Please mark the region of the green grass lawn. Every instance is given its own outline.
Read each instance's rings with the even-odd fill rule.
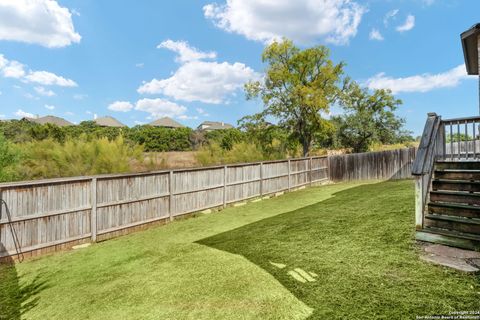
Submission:
[[[365,184],[341,184],[318,187],[291,193],[284,196],[185,220],[97,244],[85,249],[60,253],[8,267],[0,266],[0,318],[11,319],[343,319],[413,319],[417,316],[447,313],[451,311],[480,310],[480,278],[420,262],[414,239],[413,181],[400,181]]]

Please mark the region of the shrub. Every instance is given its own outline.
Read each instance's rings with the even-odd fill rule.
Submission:
[[[128,139],[134,143],[143,145],[144,149],[149,152],[154,151],[158,152],[173,151],[186,151],[191,150],[190,136],[192,131],[190,128],[179,128],[173,129],[149,126],[138,126],[129,130]]]
[[[128,145],[121,136],[111,141],[106,138],[88,140],[86,136],[82,135],[77,139],[67,139],[63,144],[53,140],[49,139],[27,143],[22,146],[25,155],[21,164],[20,171],[25,178],[30,179],[35,179],[59,177],[112,173],[123,173],[131,171],[131,159],[141,159],[143,151],[141,147]]]
[[[207,165],[224,164],[231,163],[252,162],[264,160],[266,159],[259,148],[255,145],[250,143],[242,142],[233,145],[230,150],[223,149],[218,142],[213,142],[200,148],[196,155],[197,161],[203,166]]]
[[[15,180],[17,177],[16,171],[16,167],[20,159],[20,153],[18,149],[14,145],[7,141],[3,134],[0,132],[0,182],[3,182]]]

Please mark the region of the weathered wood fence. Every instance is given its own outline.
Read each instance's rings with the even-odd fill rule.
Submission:
[[[378,153],[306,158],[230,165],[122,175],[108,175],[45,180],[0,184],[0,199],[3,203],[0,207],[0,243],[5,249],[0,252],[0,258],[17,254],[12,229],[15,230],[22,252],[36,255],[84,242],[103,240],[138,229],[153,223],[164,223],[179,216],[210,208],[220,207],[237,202],[328,180],[410,178],[410,166],[415,154],[414,150],[405,149]],[[11,225],[6,217],[7,210],[11,217]]]
[[[341,181],[364,180],[406,179],[411,177],[411,172],[412,164],[415,158],[416,152],[416,148],[410,148],[406,149],[401,149],[385,151],[352,154],[329,156],[329,180],[336,182]]]
[[[5,203],[2,207],[2,211],[10,210],[13,228],[16,232],[22,252],[28,252],[83,240],[105,240],[119,231],[154,222],[173,219],[174,217],[210,208],[225,206],[230,203],[236,202],[294,188],[328,179],[328,160],[325,156],[311,158],[285,160],[156,172],[137,174],[101,176],[46,180],[5,184],[0,184],[0,197]],[[0,222],[0,241],[6,249],[0,253],[0,257],[16,254],[14,241],[6,214],[2,214]]]

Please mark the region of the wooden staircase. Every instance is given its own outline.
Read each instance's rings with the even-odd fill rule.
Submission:
[[[416,238],[419,240],[444,244],[459,247],[471,249],[480,250],[480,162],[474,161],[465,161],[458,160],[454,161],[435,161],[429,191],[429,195],[427,198],[425,212],[423,216],[423,229],[416,232]]]

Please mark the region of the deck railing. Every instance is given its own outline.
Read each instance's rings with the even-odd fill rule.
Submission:
[[[443,149],[442,158],[445,160],[480,160],[480,116],[472,117],[442,120],[442,122],[445,138],[445,144]]]

